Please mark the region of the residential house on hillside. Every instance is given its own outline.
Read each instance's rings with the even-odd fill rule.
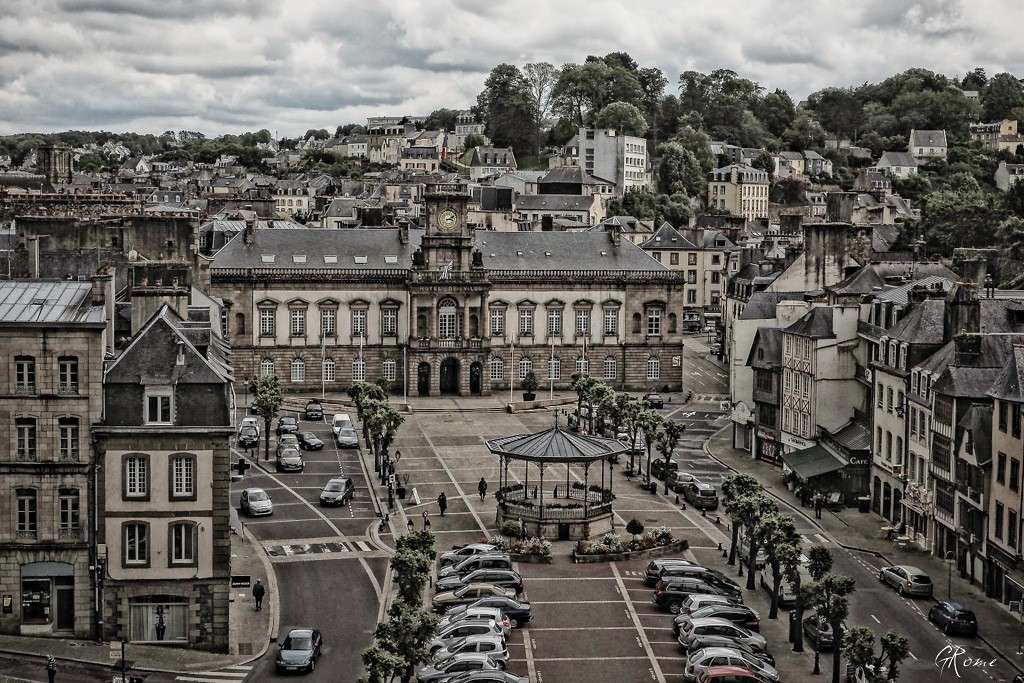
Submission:
[[[538,187],[540,179],[546,175],[548,171],[519,170],[505,173],[496,178],[493,183],[497,187],[511,188],[515,195],[532,194],[539,194]]]
[[[933,159],[947,160],[947,142],[945,130],[922,130],[912,129],[909,136],[907,152],[920,162],[926,162]]]
[[[803,152],[804,160],[804,167],[807,175],[816,176],[831,176],[833,169],[832,161],[812,150],[807,150]]]
[[[749,220],[768,217],[769,187],[768,172],[745,165],[732,164],[712,171],[708,177],[708,206],[729,211],[733,215],[744,217]]]
[[[559,166],[549,170],[546,174],[537,181],[538,193],[543,194],[581,194],[586,195],[597,194],[609,197],[615,195],[616,187],[614,182],[591,175],[578,166]]]
[[[625,239],[638,246],[642,244],[650,238],[654,232],[652,223],[630,216],[610,216],[590,229],[597,231],[615,231]]]
[[[1018,132],[1018,121],[1014,119],[1005,119],[998,122],[969,124],[969,133],[971,141],[979,142],[994,151],[1006,151],[1012,154],[1017,153],[1019,148],[1024,144],[1024,137]]]
[[[479,146],[468,152],[469,158],[468,163],[470,175],[470,180],[475,181],[491,176],[496,176],[517,170],[515,155],[511,147],[500,148]]]
[[[918,169],[918,162],[914,155],[908,152],[884,151],[881,156],[875,167],[880,171],[886,173],[893,178],[905,179],[917,173]]]
[[[1002,191],[1006,192],[1024,177],[1024,164],[1017,164],[1000,161],[994,176],[994,180],[997,187]]]
[[[433,173],[440,170],[440,159],[437,147],[429,146],[413,146],[402,150],[399,165],[400,169],[407,171],[414,171],[424,173]]]
[[[605,206],[601,195],[577,195],[541,194],[539,195],[521,195],[515,198],[514,203],[515,210],[521,220],[540,223],[546,218],[569,218],[578,221],[581,227],[592,226],[605,218]]]

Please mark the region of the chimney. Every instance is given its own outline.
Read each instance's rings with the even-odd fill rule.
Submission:
[[[834,223],[852,223],[852,217],[854,206],[856,201],[857,193],[853,192],[829,192],[827,198],[826,221]]]
[[[401,244],[408,244],[409,238],[409,219],[404,217],[398,219],[399,240]]]
[[[40,248],[38,236],[28,237],[28,259],[29,277],[32,279],[38,279],[40,276]]]
[[[944,340],[948,342],[962,333],[980,333],[980,305],[976,288],[972,283],[961,282],[954,285],[947,294],[944,321]]]
[[[956,335],[954,339],[955,351],[955,366],[976,366],[981,354],[982,335],[978,334],[961,333]]]
[[[246,245],[252,244],[253,238],[253,233],[255,229],[256,219],[253,217],[247,217],[245,220],[245,227],[243,231],[243,240]]]
[[[621,242],[621,233],[617,226],[610,225],[607,230],[611,244],[616,247],[620,246]]]
[[[91,305],[96,306],[102,306],[104,310],[104,318],[106,327],[104,345],[107,352],[112,354],[114,350],[115,338],[114,333],[115,311],[114,276],[113,268],[105,267],[91,277]]]

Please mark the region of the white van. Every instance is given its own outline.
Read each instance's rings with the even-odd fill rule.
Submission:
[[[332,429],[335,436],[344,428],[354,428],[351,417],[347,414],[341,413],[343,414],[334,414],[332,421]]]

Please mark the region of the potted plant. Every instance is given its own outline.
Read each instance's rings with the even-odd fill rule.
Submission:
[[[532,370],[527,372],[522,381],[521,385],[523,393],[523,401],[533,401],[536,397],[535,393],[539,385],[535,374]]]

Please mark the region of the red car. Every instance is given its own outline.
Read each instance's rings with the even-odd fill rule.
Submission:
[[[697,676],[697,683],[760,683],[761,679],[753,672],[738,666],[727,665],[710,667]]]

